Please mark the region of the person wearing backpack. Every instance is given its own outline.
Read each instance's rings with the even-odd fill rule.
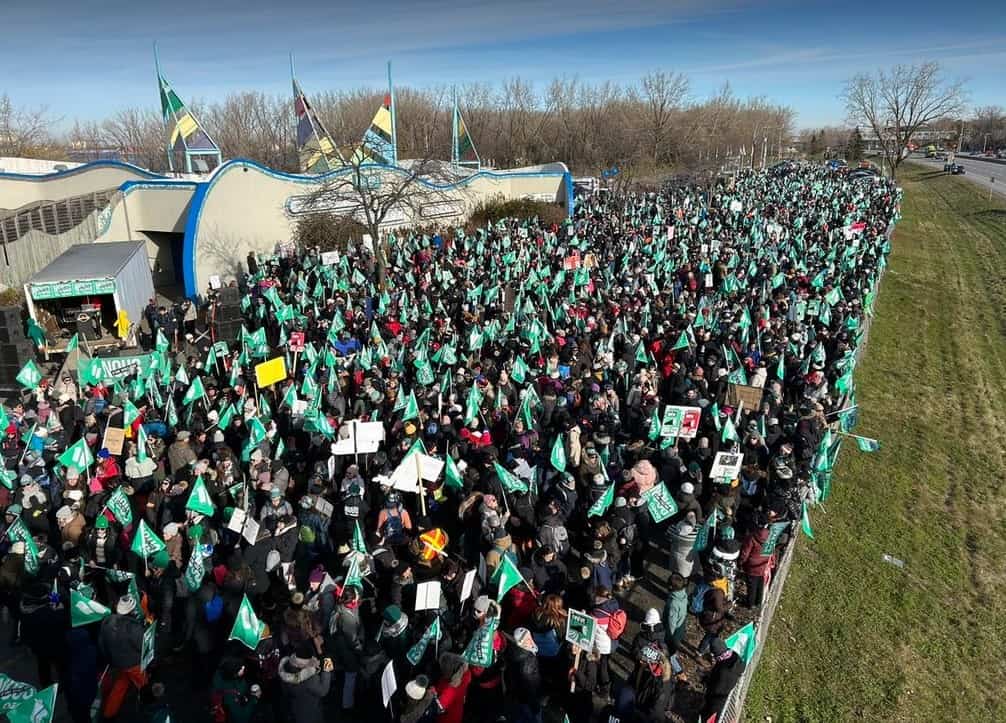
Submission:
[[[570,551],[570,544],[568,531],[565,525],[556,500],[551,499],[542,511],[538,521],[538,541],[540,545],[547,545],[554,549],[560,558],[565,557]]]
[[[390,491],[387,496],[384,507],[378,515],[377,528],[378,533],[382,540],[382,544],[394,547],[405,545],[408,541],[408,535],[413,531],[413,524],[409,513],[402,504],[401,497],[398,492]]]
[[[729,616],[729,608],[722,588],[713,584],[716,576],[709,574],[696,589],[693,600],[693,610],[698,607],[699,622],[704,632],[704,636],[698,648],[699,654],[703,655],[707,652],[712,641],[717,638],[723,629]]]
[[[249,723],[254,717],[261,690],[259,686],[250,686],[245,676],[245,667],[240,659],[225,658],[221,662],[214,676],[210,698],[210,715],[211,723]]]

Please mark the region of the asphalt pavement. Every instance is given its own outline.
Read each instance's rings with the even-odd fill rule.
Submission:
[[[1006,163],[998,162],[965,156],[956,156],[955,161],[965,169],[965,173],[963,177],[980,186],[986,196],[990,191],[1006,197]],[[909,160],[942,172],[944,160],[927,159],[920,155],[913,154]]]

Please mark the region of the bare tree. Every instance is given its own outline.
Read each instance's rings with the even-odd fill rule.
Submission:
[[[671,124],[676,113],[681,110],[689,89],[689,84],[685,75],[655,71],[644,76],[640,83],[641,97],[645,113],[645,129],[652,152],[653,163],[657,164],[670,159],[672,150],[669,141]]]
[[[24,156],[37,155],[49,146],[49,129],[54,120],[49,117],[45,106],[34,109],[16,107],[7,93],[0,96],[0,156]]]
[[[850,121],[855,125],[869,126],[880,140],[882,154],[893,178],[906,156],[904,150],[915,133],[925,126],[962,113],[966,103],[966,93],[962,81],[949,81],[944,78],[938,63],[930,61],[917,65],[898,65],[886,71],[881,69],[875,74],[859,74],[847,81],[842,95]]]
[[[167,169],[167,157],[166,153],[167,137],[164,125],[159,110],[152,108],[128,108],[120,111],[102,124],[102,131],[107,144],[118,150],[121,156],[129,159],[146,168],[156,171],[163,171]]]

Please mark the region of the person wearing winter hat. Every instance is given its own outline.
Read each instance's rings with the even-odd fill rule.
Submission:
[[[402,703],[402,709],[398,719],[403,723],[433,723],[444,710],[437,699],[436,689],[430,686],[429,679],[424,675],[419,675],[405,684],[405,693]]]
[[[514,630],[515,645],[507,648],[507,663],[505,671],[505,678],[508,695],[508,720],[526,723],[540,720],[542,678],[537,655],[538,649],[532,634],[527,628],[519,627]]]
[[[391,660],[402,660],[410,646],[409,633],[409,616],[402,612],[400,606],[392,604],[387,606],[382,613],[381,627],[378,635],[382,648]]]
[[[705,720],[721,715],[730,694],[744,672],[746,665],[742,658],[735,652],[727,647],[720,638],[716,637],[709,646],[709,651],[714,663],[713,669],[706,676],[706,689],[700,719]]]
[[[319,661],[312,646],[308,644],[301,644],[295,648],[295,652],[279,661],[278,676],[289,716],[295,723],[322,723],[324,719],[322,701],[329,691],[331,682],[331,675],[334,667],[331,659],[325,658]]]
[[[109,667],[102,706],[102,714],[108,719],[113,719],[118,715],[131,686],[140,691],[146,684],[147,676],[140,667],[142,644],[145,626],[140,616],[134,615],[138,601],[130,595],[123,595],[115,604],[114,613],[103,620],[98,637],[98,649]]]

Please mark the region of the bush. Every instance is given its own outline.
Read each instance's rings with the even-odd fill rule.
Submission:
[[[566,212],[560,204],[524,199],[517,199],[505,200],[500,196],[484,200],[477,205],[469,216],[467,224],[470,229],[484,227],[488,223],[495,223],[504,218],[530,219],[537,216],[541,224],[546,226],[556,223],[562,223],[566,218]]]
[[[316,248],[323,252],[337,250],[345,253],[350,239],[355,243],[362,241],[362,236],[367,233],[366,227],[353,218],[327,213],[313,213],[298,219],[294,231],[294,241],[301,248]]]
[[[24,296],[22,291],[16,288],[0,286],[0,307],[6,307],[21,306],[24,302]]]

